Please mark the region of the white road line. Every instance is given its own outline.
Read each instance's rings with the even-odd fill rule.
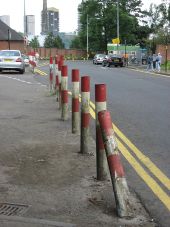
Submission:
[[[22,83],[25,83],[31,85],[36,85],[47,86],[40,83],[33,83],[29,81],[21,80],[21,79],[9,76],[6,76],[0,75],[0,77],[6,78],[18,81]]]

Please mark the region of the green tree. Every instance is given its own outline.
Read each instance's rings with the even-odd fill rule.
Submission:
[[[92,51],[107,51],[107,43],[111,42],[112,39],[117,37],[117,0],[87,0],[82,2],[79,6],[81,28],[77,37],[76,41],[82,48],[86,49],[87,39],[87,28],[88,26],[88,31],[89,49]],[[147,12],[141,11],[142,1],[140,0],[119,0],[119,16],[120,34],[121,44],[126,40],[127,43],[134,44],[139,43],[140,39],[144,39],[148,36],[149,30],[146,24],[146,31],[143,33],[139,32],[141,27],[144,32],[143,26],[139,26],[139,18],[142,19]],[[88,20],[86,19],[88,15]]]
[[[61,38],[58,36],[54,36],[52,32],[51,33],[50,32],[46,38],[45,37],[44,47],[47,48],[52,48],[56,47],[57,48],[64,48],[64,45]]]
[[[38,42],[38,37],[36,36],[29,42],[29,46],[33,48],[34,49],[36,49],[40,47],[39,40]]]

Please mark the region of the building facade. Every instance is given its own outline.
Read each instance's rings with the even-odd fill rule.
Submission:
[[[53,33],[54,36],[58,35],[59,31],[59,10],[53,7],[52,8],[48,8],[47,13],[47,21],[48,33],[51,32],[49,33]]]
[[[58,35],[59,31],[59,10],[53,7],[49,8],[47,8],[47,0],[43,0],[43,10],[41,12],[41,34],[44,35],[48,35],[51,31],[53,34],[54,35]]]
[[[26,33],[27,35],[31,35],[35,36],[35,16],[33,15],[26,15]]]

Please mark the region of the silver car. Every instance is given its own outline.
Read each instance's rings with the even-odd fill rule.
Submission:
[[[103,60],[104,59],[106,55],[104,54],[96,54],[93,59],[93,64],[102,64]]]
[[[0,53],[0,72],[2,72],[4,70],[12,70],[19,71],[22,75],[25,71],[25,65],[24,60],[20,51],[21,50],[1,50]]]

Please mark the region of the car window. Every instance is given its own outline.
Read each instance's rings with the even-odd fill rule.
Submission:
[[[8,57],[13,56],[20,56],[20,53],[17,51],[0,51],[0,56],[4,56]]]

